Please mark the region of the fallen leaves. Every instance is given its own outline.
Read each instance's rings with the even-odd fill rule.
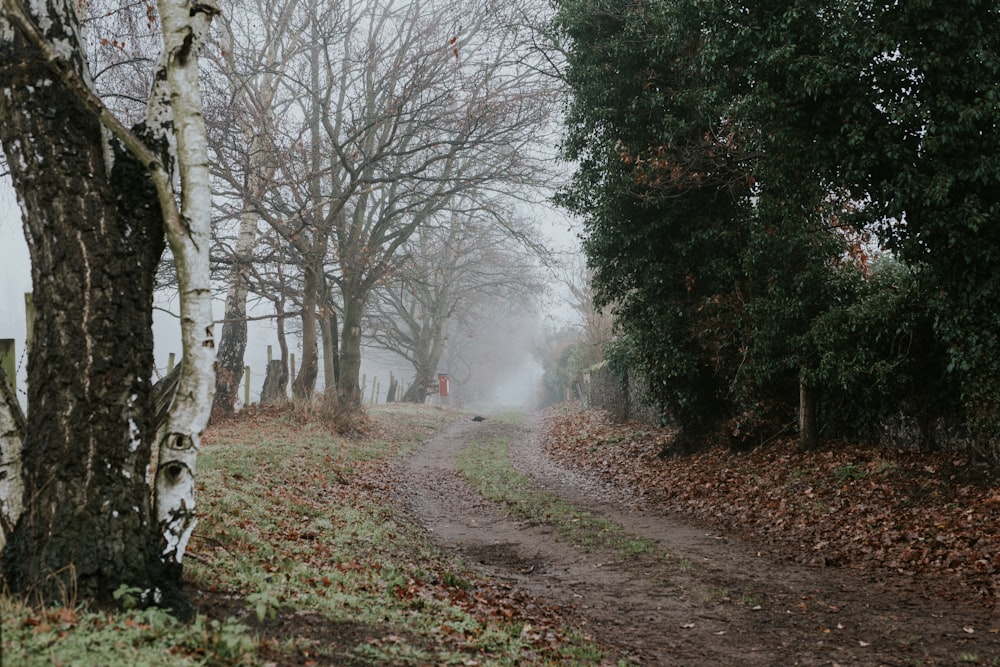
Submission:
[[[355,606],[387,605],[384,624],[365,626],[364,645],[381,656],[419,649],[441,656],[462,656],[465,664],[492,663],[494,652],[504,648],[497,638],[517,631],[508,641],[521,647],[523,664],[544,663],[564,645],[578,641],[565,635],[566,611],[528,594],[469,571],[449,557],[413,544],[397,503],[400,485],[391,458],[460,414],[419,411],[400,416],[407,406],[398,406],[383,419],[376,414],[366,421],[366,435],[332,436],[322,423],[290,419],[275,410],[249,411],[244,418],[215,423],[206,435],[206,460],[217,457],[216,466],[206,466],[199,481],[207,510],[192,545],[199,561],[215,566],[214,576],[224,569],[215,562],[251,561],[269,575],[266,580],[279,618],[257,618],[261,627],[299,627],[312,618],[300,619],[288,610],[306,600],[323,600],[323,605],[349,615]],[[250,587],[238,591],[239,605],[255,599]],[[336,650],[354,651],[355,642]],[[302,654],[308,664],[316,656]],[[324,651],[333,651],[327,640]]]
[[[606,482],[630,489],[638,499],[698,522],[744,534],[752,541],[766,544],[799,563],[823,566],[849,566],[874,572],[887,571],[917,576],[935,584],[935,594],[996,598],[1000,593],[1000,484],[977,464],[952,453],[932,453],[866,448],[840,442],[818,452],[801,452],[790,438],[744,454],[717,447],[689,456],[662,455],[671,444],[672,431],[638,423],[616,424],[600,410],[585,411],[561,406],[548,410],[544,442],[555,459],[569,466],[595,472]]]

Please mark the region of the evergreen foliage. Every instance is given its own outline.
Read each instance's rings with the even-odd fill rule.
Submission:
[[[699,49],[699,30],[670,3],[566,3],[559,19],[570,40],[568,80],[575,93],[568,117],[570,132],[565,145],[566,155],[580,164],[573,185],[561,194],[562,204],[585,215],[585,249],[594,273],[595,293],[600,307],[612,307],[632,345],[634,367],[649,377],[652,398],[668,408],[672,417],[696,438],[714,429],[730,414],[728,392],[740,359],[738,330],[743,318],[739,265],[732,262],[742,244],[739,208],[749,190],[720,122],[709,121],[710,106],[696,59]]]
[[[1000,9],[988,2],[965,0],[945,6],[925,0],[890,5],[829,0],[763,0],[734,3],[724,0],[559,0],[556,26],[566,43],[566,78],[573,94],[567,113],[564,155],[579,166],[559,202],[585,219],[585,245],[600,305],[613,307],[629,366],[646,375],[653,399],[682,430],[681,443],[693,446],[720,432],[739,445],[753,445],[794,428],[800,381],[818,392],[823,431],[827,436],[876,437],[898,416],[915,417],[920,426],[912,440],[928,445],[944,430],[989,450],[1000,419],[1000,256],[996,221],[1000,208],[1000,140],[997,125],[1000,76]]]

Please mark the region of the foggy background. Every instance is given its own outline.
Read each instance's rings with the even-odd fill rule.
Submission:
[[[493,397],[462,397],[460,391],[453,398],[480,408],[529,406],[535,395],[543,371],[533,349],[547,333],[574,322],[577,316],[567,303],[565,288],[554,275],[550,277],[548,294],[537,294],[537,313],[526,312],[522,320],[509,322],[510,330],[500,332],[502,340],[512,348],[515,363],[506,365],[504,376],[494,378],[495,391]],[[22,405],[26,405],[26,375],[24,294],[31,291],[30,261],[15,194],[8,176],[0,179],[0,338],[13,338],[16,342],[17,364],[17,387]],[[177,313],[176,293],[161,292],[156,296],[154,316],[156,379],[167,371],[169,353],[181,354],[179,321],[171,313]],[[274,345],[274,359],[279,357],[274,321],[249,322],[246,362],[251,368],[250,403],[257,403],[263,382],[268,345]],[[380,383],[378,402],[384,402],[390,371],[405,382],[414,376],[412,366],[406,361],[387,352],[366,347],[363,351],[362,371],[368,380],[363,397],[366,405],[370,397],[374,378]],[[557,259],[567,259],[579,254],[579,243],[570,221],[556,211],[544,207],[539,213],[541,235]],[[290,335],[289,344],[298,364],[302,358],[299,337]],[[213,311],[216,318],[221,317],[224,294],[217,293]],[[438,372],[452,372],[447,366],[447,351]],[[317,383],[317,391],[324,389],[321,373]],[[216,325],[216,337],[221,333],[221,325]],[[243,392],[241,388],[238,405],[242,405]],[[428,401],[437,402],[436,395]]]

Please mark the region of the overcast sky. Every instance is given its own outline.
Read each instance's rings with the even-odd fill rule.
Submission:
[[[9,178],[0,178],[0,339],[15,338],[19,365],[18,387],[23,389],[25,369],[23,359],[25,328],[24,303],[24,293],[31,290],[30,266],[27,248],[21,227],[20,214]]]

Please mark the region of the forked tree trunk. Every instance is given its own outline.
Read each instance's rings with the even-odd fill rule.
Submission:
[[[436,318],[432,324],[425,324],[420,334],[418,343],[414,352],[416,376],[414,381],[405,393],[403,400],[407,402],[423,403],[430,394],[434,393],[437,387],[436,378],[437,371],[444,349],[443,318]]]
[[[413,403],[424,403],[431,392],[432,384],[434,381],[433,375],[425,370],[420,370],[413,381],[404,394],[403,401]]]
[[[196,4],[162,0],[159,5],[165,45],[163,67],[157,75],[146,124],[147,137],[156,138],[156,150],[118,123],[94,94],[74,3],[58,0],[31,4],[33,15],[15,0],[9,0],[0,19],[0,88],[0,136],[21,205],[31,258],[35,308],[34,341],[28,357],[29,408],[24,447],[25,508],[3,552],[3,570],[10,590],[48,602],[84,601],[109,605],[121,583],[141,587],[147,600],[186,615],[190,607],[180,593],[180,562],[193,526],[194,461],[211,406],[213,349],[208,254],[211,203],[208,188],[207,151],[198,85],[197,51],[215,9],[211,2]],[[166,229],[176,261],[181,300],[183,367],[157,469],[154,526],[146,480],[153,432],[149,374],[152,367],[152,289]],[[182,210],[173,196],[170,155],[176,146]],[[109,129],[131,152],[110,138]]]

